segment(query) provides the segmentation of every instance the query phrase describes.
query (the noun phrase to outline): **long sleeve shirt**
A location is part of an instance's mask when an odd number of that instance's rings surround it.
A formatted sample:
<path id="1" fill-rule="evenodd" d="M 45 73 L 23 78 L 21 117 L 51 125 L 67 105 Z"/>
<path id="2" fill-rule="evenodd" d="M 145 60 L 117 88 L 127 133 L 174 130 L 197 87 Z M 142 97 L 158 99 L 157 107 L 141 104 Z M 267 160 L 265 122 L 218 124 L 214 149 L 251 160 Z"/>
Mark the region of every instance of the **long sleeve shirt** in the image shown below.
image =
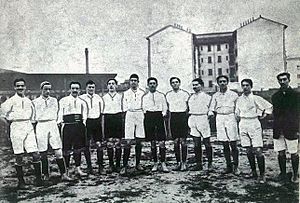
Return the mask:
<path id="1" fill-rule="evenodd" d="M 123 94 L 118 93 L 110 94 L 109 92 L 103 96 L 104 105 L 104 109 L 103 113 L 106 114 L 115 114 L 123 112 L 122 102 L 123 96 Z"/>
<path id="2" fill-rule="evenodd" d="M 166 99 L 168 104 L 169 110 L 171 112 L 186 112 L 188 108 L 187 104 L 188 98 L 189 100 L 190 95 L 187 91 L 180 89 L 176 92 L 174 90 L 168 91 L 166 95 Z"/>
<path id="3" fill-rule="evenodd" d="M 131 90 L 133 89 L 128 89 L 128 90 L 124 92 L 123 101 L 123 110 L 126 111 L 141 111 L 142 109 L 142 98 L 145 93 L 146 92 L 139 88 L 135 91 Z"/>
<path id="4" fill-rule="evenodd" d="M 150 91 L 144 95 L 142 99 L 142 107 L 144 112 L 151 111 L 149 112 L 154 112 L 161 111 L 164 117 L 166 115 L 167 111 L 167 104 L 165 96 L 163 93 L 156 91 L 153 93 L 151 93 Z"/>
<path id="5" fill-rule="evenodd" d="M 34 105 L 35 109 L 34 114 L 34 120 L 37 121 L 48 121 L 53 120 L 57 121 L 58 115 L 58 102 L 56 98 L 52 97 L 45 98 L 42 96 L 40 96 L 32 101 Z"/>
<path id="6" fill-rule="evenodd" d="M 218 114 L 230 114 L 235 112 L 235 107 L 236 101 L 238 98 L 238 94 L 230 90 L 227 90 L 227 91 L 223 93 L 221 92 L 216 92 L 212 97 L 211 103 L 209 108 L 211 112 L 212 111 L 216 112 Z"/>
<path id="7" fill-rule="evenodd" d="M 239 97 L 236 103 L 236 108 L 235 112 L 238 117 L 245 118 L 256 118 L 264 113 L 268 114 L 272 114 L 272 104 L 267 101 L 261 97 L 256 95 L 253 95 L 252 93 L 247 96 L 243 94 Z"/>
<path id="8" fill-rule="evenodd" d="M 88 114 L 87 118 L 94 119 L 99 118 L 101 114 L 102 112 L 103 114 L 104 104 L 103 100 L 99 95 L 95 94 L 92 95 L 88 94 L 84 94 L 80 96 L 80 98 L 86 101 L 88 109 Z"/>
<path id="9" fill-rule="evenodd" d="M 189 113 L 189 114 L 196 115 L 207 115 L 209 110 L 209 106 L 211 101 L 211 96 L 203 92 L 198 92 L 200 93 L 195 93 L 191 95 L 188 101 Z"/>
<path id="10" fill-rule="evenodd" d="M 13 121 L 32 120 L 34 112 L 34 107 L 30 99 L 26 97 L 20 97 L 20 96 L 16 94 L 4 102 L 1 106 L 1 116 L 5 117 L 8 120 Z"/>
<path id="11" fill-rule="evenodd" d="M 85 123 L 87 118 L 88 112 L 87 105 L 85 101 L 79 97 L 76 97 L 76 98 L 71 95 L 70 95 L 63 98 L 59 101 L 59 108 L 58 119 L 58 123 L 61 123 L 63 120 L 63 116 L 68 115 L 77 114 L 81 114 L 82 116 L 83 122 Z"/>

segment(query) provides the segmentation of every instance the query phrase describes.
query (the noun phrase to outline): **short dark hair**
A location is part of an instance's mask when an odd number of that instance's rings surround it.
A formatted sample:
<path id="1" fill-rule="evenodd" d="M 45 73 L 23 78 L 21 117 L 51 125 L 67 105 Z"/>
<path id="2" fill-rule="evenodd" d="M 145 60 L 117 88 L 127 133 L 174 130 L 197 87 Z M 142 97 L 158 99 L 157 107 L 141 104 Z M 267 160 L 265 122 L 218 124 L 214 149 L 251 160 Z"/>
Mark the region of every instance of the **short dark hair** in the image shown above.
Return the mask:
<path id="1" fill-rule="evenodd" d="M 43 81 L 40 85 L 40 89 L 44 89 L 42 88 L 46 85 L 51 85 L 51 83 L 47 81 Z"/>
<path id="2" fill-rule="evenodd" d="M 227 80 L 227 84 L 229 81 L 229 77 L 225 75 L 219 75 L 216 79 L 218 84 L 220 78 L 225 78 Z"/>
<path id="3" fill-rule="evenodd" d="M 69 88 L 71 88 L 71 85 L 76 84 L 78 84 L 80 89 L 81 87 L 81 86 L 80 82 L 76 81 L 71 81 L 69 85 Z"/>
<path id="4" fill-rule="evenodd" d="M 200 78 L 196 78 L 191 81 L 193 82 L 197 82 L 202 86 L 204 86 L 204 83 L 202 79 Z"/>
<path id="5" fill-rule="evenodd" d="M 95 82 L 91 80 L 89 80 L 86 82 L 86 86 L 95 84 Z"/>
<path id="6" fill-rule="evenodd" d="M 253 87 L 253 81 L 250 79 L 243 79 L 241 82 L 241 86 L 243 82 L 246 82 L 250 84 L 251 88 Z"/>
<path id="7" fill-rule="evenodd" d="M 115 81 L 116 85 L 118 84 L 117 80 L 115 78 L 111 78 L 109 79 L 108 79 L 106 84 L 108 85 L 108 82 L 112 80 Z"/>
<path id="8" fill-rule="evenodd" d="M 136 80 L 139 80 L 139 76 L 136 74 L 131 74 L 129 78 L 129 79 L 136 78 L 138 79 Z"/>
<path id="9" fill-rule="evenodd" d="M 169 81 L 170 83 L 170 85 L 173 79 L 177 79 L 179 82 L 180 84 L 181 82 L 181 80 L 177 77 L 171 77 Z"/>
<path id="10" fill-rule="evenodd" d="M 26 82 L 24 78 L 19 78 L 15 79 L 13 83 L 15 87 L 17 82 L 22 82 L 20 81 L 24 82 L 25 85 L 26 83 Z"/>
<path id="11" fill-rule="evenodd" d="M 154 80 L 157 84 L 158 82 L 158 80 L 154 77 L 149 77 L 147 80 L 147 84 L 149 84 L 150 80 Z"/>
<path id="12" fill-rule="evenodd" d="M 290 80 L 290 73 L 286 72 L 281 72 L 283 73 L 279 73 L 276 77 L 277 77 L 277 80 L 279 80 L 279 77 L 283 76 L 287 76 L 288 80 Z"/>

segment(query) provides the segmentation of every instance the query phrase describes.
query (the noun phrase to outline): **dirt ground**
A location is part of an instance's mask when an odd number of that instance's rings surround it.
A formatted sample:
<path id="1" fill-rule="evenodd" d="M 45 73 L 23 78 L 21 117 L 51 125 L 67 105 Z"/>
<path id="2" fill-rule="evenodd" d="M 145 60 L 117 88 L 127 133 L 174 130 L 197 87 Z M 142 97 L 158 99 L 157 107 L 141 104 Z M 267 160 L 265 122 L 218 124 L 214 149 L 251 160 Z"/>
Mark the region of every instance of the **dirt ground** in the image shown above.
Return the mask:
<path id="1" fill-rule="evenodd" d="M 59 177 L 58 168 L 55 163 L 54 156 L 50 154 L 50 166 L 51 172 L 50 185 L 46 187 L 33 187 L 33 170 L 30 165 L 29 157 L 25 166 L 25 180 L 30 185 L 30 189 L 25 191 L 16 191 L 17 180 L 13 166 L 13 158 L 11 149 L 9 143 L 2 133 L 0 141 L 0 155 L 1 159 L 0 166 L 0 183 L 1 187 L 0 192 L 0 202 L 140 202 L 239 202 L 289 202 L 287 203 L 299 202 L 299 185 L 291 183 L 280 183 L 275 180 L 276 175 L 280 172 L 277 162 L 277 157 L 272 148 L 271 130 L 264 130 L 264 151 L 266 158 L 266 174 L 267 182 L 264 184 L 259 184 L 254 180 L 245 178 L 249 172 L 249 168 L 245 152 L 244 150 L 240 148 L 240 166 L 241 174 L 238 176 L 220 174 L 225 166 L 225 161 L 222 155 L 222 148 L 213 137 L 214 159 L 214 169 L 212 173 L 190 171 L 184 172 L 177 172 L 173 171 L 166 173 L 159 172 L 155 173 L 151 173 L 150 150 L 150 144 L 145 142 L 143 150 L 142 163 L 146 168 L 145 172 L 138 172 L 134 171 L 134 155 L 132 155 L 130 163 L 132 167 L 127 177 L 122 177 L 115 173 L 103 176 L 94 175 L 72 182 L 66 183 L 59 182 Z M 170 169 L 174 168 L 176 163 L 172 144 L 172 141 L 167 141 L 167 162 Z M 194 164 L 192 141 L 189 139 L 189 150 L 188 161 L 190 167 Z M 93 161 L 95 173 L 97 171 L 96 162 L 96 151 L 93 149 Z M 288 159 L 288 171 L 291 171 L 291 166 L 290 159 Z M 87 169 L 85 163 L 83 163 L 83 170 Z M 105 162 L 107 167 L 107 155 Z M 205 158 L 203 163 L 207 164 Z"/>

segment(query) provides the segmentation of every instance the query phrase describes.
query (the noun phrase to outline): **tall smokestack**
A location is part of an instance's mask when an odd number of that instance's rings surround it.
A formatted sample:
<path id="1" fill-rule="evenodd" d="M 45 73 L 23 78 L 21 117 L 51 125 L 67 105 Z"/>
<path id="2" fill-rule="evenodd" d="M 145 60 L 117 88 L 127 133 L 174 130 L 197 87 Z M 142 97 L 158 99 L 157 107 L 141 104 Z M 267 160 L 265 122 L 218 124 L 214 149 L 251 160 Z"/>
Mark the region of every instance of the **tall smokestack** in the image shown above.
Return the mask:
<path id="1" fill-rule="evenodd" d="M 88 48 L 85 48 L 85 52 L 86 64 L 86 74 L 89 74 L 89 63 L 88 52 L 89 54 Z"/>

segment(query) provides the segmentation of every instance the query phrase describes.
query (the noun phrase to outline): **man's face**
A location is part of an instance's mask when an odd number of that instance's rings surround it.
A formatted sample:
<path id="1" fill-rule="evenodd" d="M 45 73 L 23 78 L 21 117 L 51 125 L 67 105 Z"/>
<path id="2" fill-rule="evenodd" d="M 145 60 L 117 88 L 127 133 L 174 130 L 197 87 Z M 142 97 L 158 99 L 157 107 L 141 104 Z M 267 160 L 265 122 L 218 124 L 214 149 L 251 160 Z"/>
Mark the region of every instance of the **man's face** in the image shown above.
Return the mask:
<path id="1" fill-rule="evenodd" d="M 219 77 L 218 84 L 221 90 L 222 89 L 226 89 L 228 84 L 227 80 L 225 79 L 227 78 L 221 77 L 220 79 Z"/>
<path id="2" fill-rule="evenodd" d="M 290 81 L 286 75 L 281 75 L 283 76 L 279 76 L 278 81 L 282 89 L 283 88 L 285 89 L 289 87 L 289 83 Z"/>
<path id="3" fill-rule="evenodd" d="M 78 96 L 80 92 L 80 88 L 79 84 L 72 84 L 70 90 L 71 88 L 71 94 L 73 97 L 77 97 Z"/>
<path id="4" fill-rule="evenodd" d="M 150 80 L 148 83 L 149 91 L 151 92 L 155 92 L 158 85 L 156 81 L 154 80 Z"/>
<path id="5" fill-rule="evenodd" d="M 110 92 L 115 92 L 116 90 L 116 86 L 117 88 L 116 82 L 114 80 L 110 80 L 109 82 L 108 80 L 107 87 Z"/>
<path id="6" fill-rule="evenodd" d="M 50 96 L 50 94 L 52 86 L 50 84 L 48 85 L 44 85 L 42 89 L 42 96 L 46 98 Z"/>
<path id="7" fill-rule="evenodd" d="M 86 91 L 89 95 L 93 95 L 95 92 L 95 84 L 88 84 L 86 87 Z"/>
<path id="8" fill-rule="evenodd" d="M 192 84 L 193 90 L 197 93 L 201 91 L 202 87 L 198 81 L 193 81 Z"/>
<path id="9" fill-rule="evenodd" d="M 132 89 L 136 89 L 138 87 L 139 81 L 137 78 L 130 78 L 129 82 L 130 86 Z"/>
<path id="10" fill-rule="evenodd" d="M 251 87 L 249 83 L 248 82 L 244 82 L 241 84 L 243 91 L 243 93 L 247 94 L 251 93 Z"/>
<path id="11" fill-rule="evenodd" d="M 14 88 L 17 94 L 20 95 L 24 95 L 25 94 L 26 86 L 24 82 L 23 81 L 19 81 L 18 83 L 17 81 Z"/>
<path id="12" fill-rule="evenodd" d="M 171 82 L 171 86 L 173 89 L 174 90 L 178 90 L 180 86 L 180 84 L 179 80 L 175 78 L 176 79 L 172 79 Z"/>

